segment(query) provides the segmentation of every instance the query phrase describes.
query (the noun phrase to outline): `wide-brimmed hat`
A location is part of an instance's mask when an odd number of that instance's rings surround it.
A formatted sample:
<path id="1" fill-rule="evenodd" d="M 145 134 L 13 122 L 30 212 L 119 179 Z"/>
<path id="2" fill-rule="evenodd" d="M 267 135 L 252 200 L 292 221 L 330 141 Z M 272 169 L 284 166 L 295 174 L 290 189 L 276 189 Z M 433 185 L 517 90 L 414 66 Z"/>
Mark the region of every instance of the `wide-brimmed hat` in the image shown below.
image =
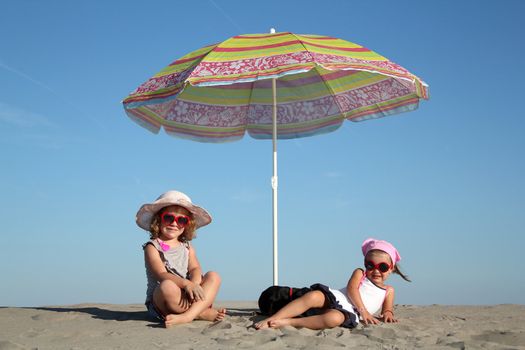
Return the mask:
<path id="1" fill-rule="evenodd" d="M 195 221 L 197 228 L 207 225 L 212 221 L 210 214 L 203 208 L 192 203 L 191 199 L 185 193 L 173 190 L 162 194 L 152 203 L 143 204 L 136 215 L 136 222 L 138 226 L 148 231 L 150 230 L 150 226 L 153 218 L 156 213 L 163 208 L 174 205 L 180 206 L 188 210 L 192 215 Z"/>

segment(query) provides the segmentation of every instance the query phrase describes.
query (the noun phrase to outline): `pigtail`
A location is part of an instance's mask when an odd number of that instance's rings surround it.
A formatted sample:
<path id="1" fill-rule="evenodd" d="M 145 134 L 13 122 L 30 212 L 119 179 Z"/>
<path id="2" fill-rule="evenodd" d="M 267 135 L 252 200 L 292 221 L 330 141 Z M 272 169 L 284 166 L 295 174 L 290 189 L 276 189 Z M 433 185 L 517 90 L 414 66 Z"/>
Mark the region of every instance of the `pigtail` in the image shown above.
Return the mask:
<path id="1" fill-rule="evenodd" d="M 393 271 L 392 272 L 399 275 L 405 280 L 409 282 L 411 282 L 411 280 L 407 277 L 409 276 L 407 276 L 401 272 L 398 266 L 398 264 L 397 263 L 394 267 Z"/>

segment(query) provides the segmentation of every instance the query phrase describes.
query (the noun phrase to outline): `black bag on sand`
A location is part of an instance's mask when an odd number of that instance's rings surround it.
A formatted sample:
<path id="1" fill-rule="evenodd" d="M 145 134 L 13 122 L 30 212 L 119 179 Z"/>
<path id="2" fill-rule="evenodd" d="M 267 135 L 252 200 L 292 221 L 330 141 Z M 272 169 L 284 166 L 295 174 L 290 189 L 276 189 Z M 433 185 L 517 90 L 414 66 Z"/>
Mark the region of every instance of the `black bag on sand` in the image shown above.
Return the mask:
<path id="1" fill-rule="evenodd" d="M 264 290 L 261 294 L 258 301 L 259 308 L 262 314 L 267 315 L 272 315 L 282 308 L 287 304 L 293 300 L 298 298 L 310 291 L 312 289 L 307 287 L 301 288 L 295 288 L 284 286 L 271 286 Z"/>

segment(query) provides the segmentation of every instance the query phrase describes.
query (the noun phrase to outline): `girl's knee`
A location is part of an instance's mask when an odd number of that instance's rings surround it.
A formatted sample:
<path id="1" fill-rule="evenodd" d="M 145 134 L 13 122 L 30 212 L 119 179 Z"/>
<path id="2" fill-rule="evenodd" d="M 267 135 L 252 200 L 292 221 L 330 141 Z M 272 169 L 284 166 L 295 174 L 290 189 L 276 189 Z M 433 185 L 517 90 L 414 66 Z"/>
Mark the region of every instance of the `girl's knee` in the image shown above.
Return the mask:
<path id="1" fill-rule="evenodd" d="M 315 290 L 307 293 L 304 296 L 309 305 L 312 305 L 312 307 L 321 307 L 324 305 L 325 301 L 325 295 L 320 291 Z"/>
<path id="2" fill-rule="evenodd" d="M 206 279 L 216 284 L 220 284 L 221 282 L 221 278 L 219 274 L 217 272 L 213 271 L 209 271 L 204 275 L 205 279 Z"/>
<path id="3" fill-rule="evenodd" d="M 153 297 L 154 304 L 160 311 L 164 315 L 172 313 L 179 313 L 185 310 L 179 306 L 181 299 L 183 296 L 182 290 L 173 282 L 168 280 L 165 280 L 160 282 L 156 289 L 154 290 Z"/>
<path id="4" fill-rule="evenodd" d="M 326 318 L 325 317 L 327 327 L 331 328 L 336 327 L 340 325 L 345 321 L 345 317 L 343 313 L 336 310 L 330 310 L 325 314 Z"/>
<path id="5" fill-rule="evenodd" d="M 173 281 L 169 280 L 161 280 L 159 284 L 159 288 L 163 289 L 176 287 L 177 286 Z"/>
<path id="6" fill-rule="evenodd" d="M 169 280 L 165 280 L 161 281 L 156 291 L 158 291 L 164 295 L 166 296 L 167 295 L 180 294 L 181 290 L 180 289 L 173 281 Z"/>

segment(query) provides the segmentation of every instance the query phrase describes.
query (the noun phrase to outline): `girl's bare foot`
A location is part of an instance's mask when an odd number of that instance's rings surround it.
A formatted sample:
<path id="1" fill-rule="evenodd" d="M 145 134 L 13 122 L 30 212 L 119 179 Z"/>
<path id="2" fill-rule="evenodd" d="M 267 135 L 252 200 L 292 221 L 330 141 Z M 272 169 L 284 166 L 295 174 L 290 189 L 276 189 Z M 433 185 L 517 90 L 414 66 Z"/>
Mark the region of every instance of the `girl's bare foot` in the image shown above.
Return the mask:
<path id="1" fill-rule="evenodd" d="M 196 319 L 209 321 L 211 322 L 216 321 L 221 321 L 224 319 L 227 310 L 224 308 L 218 309 L 209 308 L 202 312 Z M 165 317 L 165 327 L 167 328 L 179 324 L 188 323 L 193 320 L 189 318 L 184 314 L 170 314 Z"/>
<path id="2" fill-rule="evenodd" d="M 258 330 L 268 328 L 270 326 L 270 322 L 274 321 L 272 320 L 274 319 L 268 318 L 266 319 L 265 319 L 256 323 L 255 323 L 254 327 Z"/>
<path id="3" fill-rule="evenodd" d="M 228 309 L 222 308 L 218 310 L 218 313 L 214 321 L 221 321 L 225 318 L 227 310 Z"/>
<path id="4" fill-rule="evenodd" d="M 204 310 L 196 319 L 209 321 L 212 322 L 217 321 L 221 321 L 224 319 L 227 310 L 225 308 L 217 309 L 211 308 Z"/>
<path id="5" fill-rule="evenodd" d="M 180 324 L 187 323 L 191 322 L 191 320 L 183 314 L 170 314 L 165 317 L 165 327 L 168 328 L 175 325 Z"/>
<path id="6" fill-rule="evenodd" d="M 291 325 L 291 320 L 293 320 L 288 318 L 286 319 L 279 319 L 268 322 L 269 327 L 276 329 L 279 328 L 289 325 Z"/>

